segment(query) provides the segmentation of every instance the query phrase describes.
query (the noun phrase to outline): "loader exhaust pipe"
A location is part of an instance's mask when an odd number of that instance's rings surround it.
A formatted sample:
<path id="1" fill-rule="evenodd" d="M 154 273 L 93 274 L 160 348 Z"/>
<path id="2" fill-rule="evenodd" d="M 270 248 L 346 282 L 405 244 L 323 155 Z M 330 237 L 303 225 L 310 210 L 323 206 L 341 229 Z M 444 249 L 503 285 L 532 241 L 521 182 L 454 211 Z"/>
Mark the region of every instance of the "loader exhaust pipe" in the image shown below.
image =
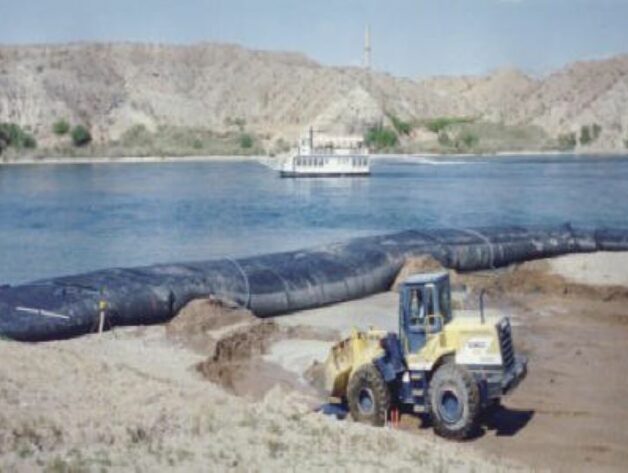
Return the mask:
<path id="1" fill-rule="evenodd" d="M 485 322 L 484 305 L 484 301 L 485 289 L 482 289 L 480 293 L 479 299 L 479 303 L 480 313 L 481 324 L 484 324 Z"/>

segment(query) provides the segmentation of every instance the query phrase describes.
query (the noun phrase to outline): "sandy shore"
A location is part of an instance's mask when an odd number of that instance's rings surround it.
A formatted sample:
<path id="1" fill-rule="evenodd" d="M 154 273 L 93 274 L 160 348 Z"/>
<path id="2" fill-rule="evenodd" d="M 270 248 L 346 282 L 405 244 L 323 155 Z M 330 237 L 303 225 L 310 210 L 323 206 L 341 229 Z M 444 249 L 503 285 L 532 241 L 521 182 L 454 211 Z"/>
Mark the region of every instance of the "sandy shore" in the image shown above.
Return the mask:
<path id="1" fill-rule="evenodd" d="M 446 159 L 484 159 L 497 160 L 510 157 L 516 157 L 520 156 L 528 158 L 559 157 L 567 159 L 588 156 L 611 158 L 624 158 L 628 157 L 628 152 L 622 151 L 590 151 L 586 152 L 542 151 L 498 151 L 500 152 L 482 153 L 461 153 L 455 154 L 433 153 L 393 154 L 371 154 L 371 160 L 400 160 L 423 159 L 435 160 Z"/>
<path id="2" fill-rule="evenodd" d="M 254 156 L 226 155 L 224 156 L 157 156 L 135 157 L 131 156 L 121 157 L 55 157 L 33 158 L 0 158 L 0 166 L 4 165 L 81 164 L 134 164 L 200 162 L 219 162 L 223 161 L 236 162 L 248 162 L 255 161 L 268 164 L 276 163 L 276 158 L 269 156 Z M 623 158 L 628 156 L 626 152 L 607 151 L 580 153 L 556 151 L 501 151 L 503 152 L 468 154 L 464 153 L 456 154 L 425 153 L 403 154 L 371 154 L 371 159 L 375 161 L 425 159 L 466 159 L 470 158 L 491 159 L 519 156 L 532 157 L 559 156 L 567 159 L 587 155 Z"/>
<path id="3" fill-rule="evenodd" d="M 5 165 L 39 165 L 44 164 L 48 165 L 63 164 L 107 164 L 168 163 L 191 162 L 220 162 L 224 161 L 235 162 L 243 162 L 258 161 L 264 157 L 258 156 L 252 156 L 227 155 L 223 156 L 182 156 L 178 157 L 168 156 L 126 157 L 59 157 L 37 158 L 25 158 L 0 160 L 0 166 Z"/>
<path id="4" fill-rule="evenodd" d="M 164 326 L 123 329 L 73 340 L 34 345 L 0 342 L 0 391 L 0 470 L 13 472 L 50 471 L 181 471 L 239 471 L 243 472 L 306 471 L 408 471 L 419 466 L 432 471 L 506 471 L 516 466 L 495 456 L 488 458 L 471 451 L 430 438 L 419 438 L 401 431 L 373 428 L 349 422 L 342 422 L 312 411 L 318 400 L 289 387 L 283 387 L 275 372 L 265 374 L 277 380 L 261 399 L 254 401 L 231 394 L 229 389 L 210 382 L 199 372 L 198 365 L 207 361 L 207 356 L 172 338 Z M 236 350 L 229 361 L 220 359 L 223 368 L 241 373 L 245 369 Z M 251 348 L 244 340 L 227 338 L 242 352 Z M 208 331 L 216 333 L 239 329 L 227 325 Z"/>
<path id="5" fill-rule="evenodd" d="M 473 304 L 481 287 L 488 291 L 487 303 L 512 317 L 516 347 L 530 357 L 530 375 L 497 413 L 486 420 L 477 438 L 461 445 L 439 439 L 414 416 L 403 416 L 400 429 L 376 429 L 312 412 L 326 397 L 311 385 L 313 364 L 324 359 L 331 344 L 356 326 L 365 328 L 370 325 L 392 330 L 397 329 L 397 296 L 393 291 L 363 299 L 261 321 L 248 312 L 211 301 L 194 301 L 167 326 L 126 328 L 66 341 L 38 344 L 0 343 L 0 471 L 129 471 L 208 471 L 262 471 L 291 470 L 306 471 L 408 471 L 420 468 L 429 471 L 509 471 L 516 468 L 548 469 L 558 471 L 624 471 L 628 461 L 628 378 L 624 375 L 628 360 L 628 253 L 598 253 L 538 261 L 499 271 L 453 276 L 458 304 Z"/>

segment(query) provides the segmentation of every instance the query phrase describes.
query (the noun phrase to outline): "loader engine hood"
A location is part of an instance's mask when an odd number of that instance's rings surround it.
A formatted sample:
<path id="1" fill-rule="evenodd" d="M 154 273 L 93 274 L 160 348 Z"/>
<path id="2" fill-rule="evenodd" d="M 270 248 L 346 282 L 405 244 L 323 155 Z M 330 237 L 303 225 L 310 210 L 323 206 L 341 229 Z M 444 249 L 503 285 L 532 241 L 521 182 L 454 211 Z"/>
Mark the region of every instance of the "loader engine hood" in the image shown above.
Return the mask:
<path id="1" fill-rule="evenodd" d="M 445 337 L 451 340 L 455 347 L 455 355 L 456 363 L 463 365 L 478 366 L 498 366 L 502 364 L 499 329 L 504 324 L 509 324 L 508 319 L 497 311 L 485 311 L 483 321 L 478 311 L 459 311 L 451 322 L 445 326 Z"/>

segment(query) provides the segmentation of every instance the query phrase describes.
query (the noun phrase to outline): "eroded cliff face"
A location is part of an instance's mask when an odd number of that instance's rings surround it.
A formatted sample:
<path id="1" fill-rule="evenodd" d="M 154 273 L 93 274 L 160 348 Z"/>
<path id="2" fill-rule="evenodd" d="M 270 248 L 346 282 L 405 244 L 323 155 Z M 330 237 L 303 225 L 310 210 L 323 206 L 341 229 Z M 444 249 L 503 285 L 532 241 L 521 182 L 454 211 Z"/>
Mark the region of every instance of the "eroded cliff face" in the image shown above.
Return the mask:
<path id="1" fill-rule="evenodd" d="M 232 45 L 208 44 L 181 46 L 139 44 L 71 44 L 65 45 L 0 47 L 0 121 L 12 121 L 31 128 L 43 146 L 54 141 L 50 127 L 58 118 L 89 125 L 96 141 L 115 140 L 133 125 L 142 124 L 151 131 L 162 125 L 227 130 L 237 120 L 246 123 L 246 129 L 264 136 L 293 140 L 311 125 L 330 133 L 355 133 L 374 123 L 387 120 L 387 113 L 393 113 L 406 121 L 445 116 L 463 116 L 512 125 L 539 125 L 552 138 L 597 122 L 602 128 L 599 139 L 591 146 L 609 150 L 623 148 L 628 135 L 628 55 L 605 60 L 577 63 L 541 79 L 531 78 L 516 70 L 505 70 L 481 77 L 434 78 L 426 80 L 413 80 L 351 68 L 325 67 L 299 54 L 255 51 Z"/>

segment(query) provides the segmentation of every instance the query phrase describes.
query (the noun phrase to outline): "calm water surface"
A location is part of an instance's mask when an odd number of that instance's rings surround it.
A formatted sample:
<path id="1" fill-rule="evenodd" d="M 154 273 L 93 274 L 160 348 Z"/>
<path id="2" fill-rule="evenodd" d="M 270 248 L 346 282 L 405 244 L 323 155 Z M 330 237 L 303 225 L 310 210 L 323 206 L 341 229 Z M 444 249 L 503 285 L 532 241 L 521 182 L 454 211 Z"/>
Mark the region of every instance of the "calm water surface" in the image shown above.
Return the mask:
<path id="1" fill-rule="evenodd" d="M 0 283 L 13 283 L 101 268 L 257 254 L 299 248 L 355 236 L 415 228 L 524 224 L 555 224 L 568 221 L 581 226 L 628 226 L 628 158 L 558 157 L 547 158 L 511 157 L 500 160 L 453 160 L 437 164 L 419 160 L 374 162 L 371 178 L 343 179 L 280 179 L 274 171 L 256 163 L 235 162 L 97 165 L 53 165 L 0 167 Z"/>

